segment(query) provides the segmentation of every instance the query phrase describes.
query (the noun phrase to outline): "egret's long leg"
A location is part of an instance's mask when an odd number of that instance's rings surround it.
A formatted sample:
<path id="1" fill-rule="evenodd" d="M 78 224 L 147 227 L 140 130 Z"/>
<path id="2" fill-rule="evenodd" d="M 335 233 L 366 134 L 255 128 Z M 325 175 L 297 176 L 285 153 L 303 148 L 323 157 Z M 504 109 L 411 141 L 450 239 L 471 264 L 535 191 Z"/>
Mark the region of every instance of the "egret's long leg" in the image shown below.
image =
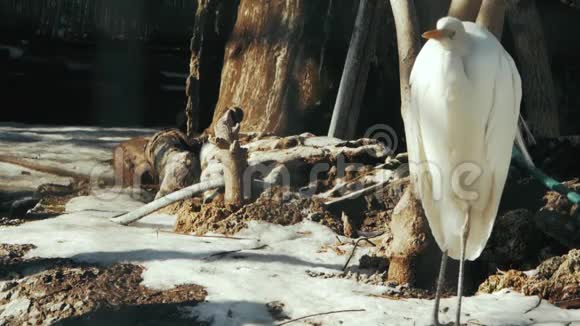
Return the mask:
<path id="1" fill-rule="evenodd" d="M 439 319 L 438 319 L 441 294 L 445 277 L 447 262 L 448 252 L 446 249 L 442 254 L 441 264 L 437 281 L 436 290 L 435 302 L 433 314 L 433 322 L 435 326 L 440 326 Z"/>
<path id="2" fill-rule="evenodd" d="M 464 274 L 464 268 L 466 245 L 469 233 L 470 225 L 470 214 L 468 209 L 466 213 L 465 220 L 463 227 L 462 234 L 461 249 L 460 253 L 461 255 L 460 260 L 458 281 L 457 290 L 458 290 L 457 295 L 457 304 L 456 325 L 460 326 L 461 309 L 462 299 L 463 286 Z"/>

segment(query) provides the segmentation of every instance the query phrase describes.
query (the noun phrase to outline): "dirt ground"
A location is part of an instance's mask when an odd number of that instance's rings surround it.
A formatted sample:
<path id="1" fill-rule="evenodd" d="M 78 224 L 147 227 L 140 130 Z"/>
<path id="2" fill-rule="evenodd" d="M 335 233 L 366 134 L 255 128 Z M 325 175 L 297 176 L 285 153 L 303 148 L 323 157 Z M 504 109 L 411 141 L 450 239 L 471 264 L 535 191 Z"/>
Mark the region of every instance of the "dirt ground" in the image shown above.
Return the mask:
<path id="1" fill-rule="evenodd" d="M 180 310 L 184 306 L 192 306 L 203 301 L 206 295 L 204 288 L 196 285 L 184 285 L 165 291 L 155 291 L 141 285 L 143 268 L 139 266 L 126 264 L 117 264 L 106 266 L 79 264 L 67 259 L 24 259 L 23 255 L 35 247 L 31 245 L 5 245 L 0 245 L 0 305 L 10 303 L 1 314 L 1 319 L 5 320 L 5 325 L 26 325 L 47 324 L 68 325 L 100 325 L 107 323 L 130 325 L 158 325 L 161 321 L 165 325 L 198 325 L 190 319 L 184 318 Z"/>
<path id="2" fill-rule="evenodd" d="M 479 293 L 490 293 L 504 289 L 512 289 L 523 293 L 527 295 L 534 295 L 547 300 L 556 305 L 563 308 L 569 308 L 580 309 L 580 250 L 571 250 L 568 254 L 561 256 L 556 256 L 548 259 L 541 263 L 532 275 L 516 270 L 498 273 L 489 277 L 485 282 L 480 285 Z"/>
<path id="3" fill-rule="evenodd" d="M 57 321 L 61 324 L 98 324 L 105 321 L 124 323 L 130 320 L 140 325 L 154 325 L 156 320 L 170 321 L 176 325 L 192 323 L 181 318 L 180 309 L 203 301 L 207 293 L 197 285 L 181 286 L 169 291 L 154 291 L 140 286 L 142 267 L 118 264 L 110 266 L 83 265 L 64 259 L 22 259 L 23 255 L 33 247 L 26 245 L 18 246 L 0 245 L 0 304 L 16 301 L 16 309 L 26 309 L 29 322 Z M 566 232 L 566 227 L 551 228 L 555 223 L 544 223 L 548 217 L 565 224 L 577 219 L 580 210 L 563 196 L 547 190 L 520 169 L 511 168 L 492 235 L 480 259 L 467 265 L 466 286 L 472 292 L 489 293 L 507 288 L 529 295 L 536 295 L 564 308 L 580 308 L 580 256 L 575 236 L 566 236 L 567 242 L 557 232 Z M 391 214 L 408 184 L 408 179 L 401 179 L 391 183 L 382 190 L 381 196 L 366 195 L 335 205 L 326 205 L 321 198 L 300 196 L 295 188 L 276 188 L 255 198 L 239 209 L 224 206 L 222 194 L 205 205 L 199 197 L 167 207 L 164 212 L 179 216 L 175 228 L 176 232 L 202 234 L 210 232 L 231 235 L 245 228 L 250 221 L 262 221 L 283 225 L 293 225 L 307 219 L 328 226 L 339 236 L 336 246 L 320 249 L 330 250 L 347 258 L 350 252 L 341 248 L 344 243 L 361 238 L 388 234 Z M 391 299 L 414 298 L 433 298 L 433 287 L 415 288 L 408 285 L 389 282 L 387 276 L 388 260 L 379 256 L 363 256 L 360 261 L 352 261 L 344 272 L 331 274 L 314 272 L 308 275 L 315 278 L 344 278 L 367 284 L 387 286 L 387 291 L 380 296 Z M 67 201 L 73 197 L 86 194 L 86 188 L 54 189 L 48 187 L 31 214 L 18 214 L 0 218 L 0 225 L 11 227 L 35 218 L 45 218 L 61 214 Z M 551 144 L 556 159 L 538 159 L 539 166 L 574 189 L 580 190 L 580 183 L 573 178 L 580 176 L 580 167 L 565 162 L 574 159 L 580 148 L 565 143 L 560 145 Z M 448 285 L 446 295 L 453 295 L 457 264 L 451 263 L 447 277 Z M 333 173 L 328 173 L 320 188 L 325 191 L 335 186 Z M 272 313 L 283 319 L 283 309 L 272 303 Z M 8 320 L 8 325 L 21 325 L 24 319 L 17 317 Z M 541 158 L 544 154 L 538 149 L 532 149 L 534 155 Z M 534 275 L 523 273 L 529 270 L 538 270 Z M 361 169 L 359 173 L 369 173 L 373 169 Z M 348 180 L 355 180 L 361 175 L 352 175 Z"/>

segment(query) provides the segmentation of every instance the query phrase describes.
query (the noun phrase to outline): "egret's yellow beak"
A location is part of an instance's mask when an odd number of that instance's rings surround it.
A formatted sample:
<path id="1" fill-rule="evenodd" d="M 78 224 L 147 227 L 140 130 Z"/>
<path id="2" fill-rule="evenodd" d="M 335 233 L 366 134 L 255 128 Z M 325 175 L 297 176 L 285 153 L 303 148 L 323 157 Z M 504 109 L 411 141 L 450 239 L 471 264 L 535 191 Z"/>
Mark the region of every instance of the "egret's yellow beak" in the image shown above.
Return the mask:
<path id="1" fill-rule="evenodd" d="M 443 29 L 435 29 L 426 32 L 422 34 L 422 37 L 426 39 L 440 39 L 447 36 L 448 34 L 447 30 Z"/>

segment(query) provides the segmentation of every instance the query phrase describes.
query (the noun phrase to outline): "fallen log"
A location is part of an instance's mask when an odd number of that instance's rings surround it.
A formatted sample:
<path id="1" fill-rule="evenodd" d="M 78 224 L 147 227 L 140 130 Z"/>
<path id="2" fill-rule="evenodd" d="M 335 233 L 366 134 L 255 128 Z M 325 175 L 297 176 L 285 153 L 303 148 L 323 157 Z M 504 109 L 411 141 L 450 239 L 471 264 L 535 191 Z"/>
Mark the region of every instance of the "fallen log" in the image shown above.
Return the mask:
<path id="1" fill-rule="evenodd" d="M 194 144 L 189 141 L 187 136 L 180 131 L 175 129 L 161 131 L 154 135 L 148 143 L 145 149 L 145 154 L 149 164 L 159 177 L 160 183 L 160 188 L 155 198 L 160 198 L 170 193 L 188 186 L 199 181 L 201 172 L 200 163 L 198 157 L 199 150 Z"/>
<path id="2" fill-rule="evenodd" d="M 116 146 L 113 150 L 113 163 L 115 183 L 127 187 L 139 186 L 148 182 L 155 185 L 158 181 L 158 176 L 149 163 L 145 154 L 145 149 L 150 140 L 150 137 L 136 137 L 123 142 Z"/>
<path id="3" fill-rule="evenodd" d="M 224 179 L 216 179 L 214 180 L 196 184 L 169 194 L 143 206 L 132 212 L 116 217 L 110 218 L 113 222 L 124 225 L 128 225 L 160 209 L 170 205 L 173 203 L 189 198 L 199 193 L 212 189 L 224 187 Z"/>

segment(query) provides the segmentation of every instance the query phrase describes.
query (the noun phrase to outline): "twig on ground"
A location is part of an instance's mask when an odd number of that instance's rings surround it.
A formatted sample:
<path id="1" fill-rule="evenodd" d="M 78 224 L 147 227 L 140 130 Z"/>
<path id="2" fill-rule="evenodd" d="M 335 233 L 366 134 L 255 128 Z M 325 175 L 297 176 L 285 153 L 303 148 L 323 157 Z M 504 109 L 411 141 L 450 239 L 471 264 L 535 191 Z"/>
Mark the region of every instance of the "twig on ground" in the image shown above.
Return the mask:
<path id="1" fill-rule="evenodd" d="M 542 297 L 538 297 L 538 302 L 532 307 L 524 312 L 524 314 L 526 314 L 534 310 L 539 307 L 542 302 Z"/>
<path id="2" fill-rule="evenodd" d="M 362 196 L 367 195 L 381 188 L 390 182 L 390 177 L 389 180 L 386 180 L 373 185 L 363 189 L 359 190 L 338 198 L 329 201 L 324 203 L 325 206 L 329 206 L 345 201 L 358 198 L 358 197 Z"/>
<path id="3" fill-rule="evenodd" d="M 287 321 L 286 321 L 276 325 L 278 326 L 285 325 L 298 321 L 314 317 L 322 316 L 327 315 L 340 313 L 355 312 L 364 312 L 367 310 L 363 309 L 351 309 L 347 310 L 340 310 L 327 312 L 314 314 L 301 317 Z"/>
<path id="4" fill-rule="evenodd" d="M 186 233 L 180 233 L 172 231 L 162 230 L 159 231 L 162 233 L 173 234 L 182 236 L 186 236 L 198 238 L 214 238 L 219 239 L 240 240 L 258 240 L 254 238 L 249 238 L 235 237 L 224 235 L 198 235 Z"/>
<path id="5" fill-rule="evenodd" d="M 352 251 L 342 270 L 345 271 L 354 255 L 359 243 L 362 241 L 365 241 L 372 245 L 373 247 L 377 247 L 376 246 L 369 238 L 359 238 L 355 243 Z"/>
<path id="6" fill-rule="evenodd" d="M 236 253 L 248 250 L 258 250 L 266 248 L 269 245 L 265 244 L 260 246 L 252 248 L 242 249 L 233 250 L 229 251 L 225 251 L 212 254 L 205 258 L 203 259 L 206 260 L 210 258 L 221 257 L 234 253 Z"/>
<path id="7" fill-rule="evenodd" d="M 486 325 L 475 320 L 468 320 L 467 323 L 467 325 L 473 325 L 484 326 Z"/>

